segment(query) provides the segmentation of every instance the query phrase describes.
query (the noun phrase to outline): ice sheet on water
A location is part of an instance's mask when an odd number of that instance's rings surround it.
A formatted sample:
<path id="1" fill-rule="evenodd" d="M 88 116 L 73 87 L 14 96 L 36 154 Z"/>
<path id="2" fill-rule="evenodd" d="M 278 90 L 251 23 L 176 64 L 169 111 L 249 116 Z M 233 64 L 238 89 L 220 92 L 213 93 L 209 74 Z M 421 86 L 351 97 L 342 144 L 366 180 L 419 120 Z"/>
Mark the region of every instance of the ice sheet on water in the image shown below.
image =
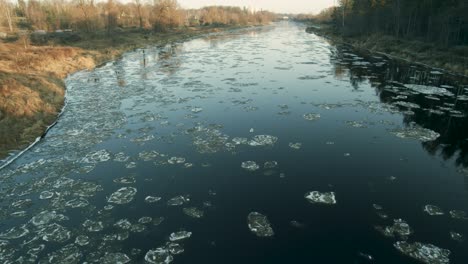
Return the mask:
<path id="1" fill-rule="evenodd" d="M 445 214 L 443 210 L 439 207 L 434 205 L 425 205 L 423 209 L 423 211 L 432 216 L 443 215 Z"/>
<path id="2" fill-rule="evenodd" d="M 179 206 L 184 204 L 190 201 L 190 199 L 189 195 L 180 195 L 175 197 L 174 197 L 170 199 L 167 201 L 167 205 L 172 206 Z"/>
<path id="3" fill-rule="evenodd" d="M 268 219 L 266 216 L 260 213 L 256 212 L 252 212 L 248 214 L 247 219 L 248 226 L 249 230 L 259 237 L 270 237 L 274 235 L 274 232 Z"/>
<path id="4" fill-rule="evenodd" d="M 248 140 L 249 141 L 247 138 L 235 137 L 236 138 L 232 138 L 232 142 L 236 145 L 244 145 L 248 144 Z"/>
<path id="5" fill-rule="evenodd" d="M 304 114 L 303 117 L 305 119 L 309 121 L 313 121 L 317 120 L 321 118 L 321 115 L 320 114 L 312 113 L 306 113 L 308 114 Z"/>
<path id="6" fill-rule="evenodd" d="M 133 187 L 123 187 L 112 193 L 108 200 L 109 203 L 122 204 L 126 204 L 131 202 L 137 192 L 137 189 Z"/>
<path id="7" fill-rule="evenodd" d="M 255 171 L 259 169 L 260 167 L 256 162 L 252 161 L 244 161 L 246 162 L 242 162 L 241 165 L 242 168 L 247 170 L 250 171 Z"/>
<path id="8" fill-rule="evenodd" d="M 99 262 L 102 264 L 125 264 L 130 262 L 131 260 L 126 254 L 118 252 L 119 253 L 107 253 L 101 258 Z"/>
<path id="9" fill-rule="evenodd" d="M 250 140 L 248 144 L 251 146 L 272 146 L 277 142 L 278 138 L 274 136 L 268 135 L 256 135 Z"/>
<path id="10" fill-rule="evenodd" d="M 139 218 L 138 221 L 140 224 L 147 224 L 151 222 L 153 220 L 152 217 L 146 216 Z"/>
<path id="11" fill-rule="evenodd" d="M 185 207 L 187 208 L 183 208 L 183 212 L 187 215 L 193 218 L 202 218 L 204 215 L 204 211 L 196 207 Z"/>
<path id="12" fill-rule="evenodd" d="M 171 241 L 177 241 L 186 239 L 191 237 L 192 236 L 192 232 L 184 231 L 179 231 L 170 234 L 169 239 Z"/>
<path id="13" fill-rule="evenodd" d="M 335 204 L 337 203 L 334 192 L 326 192 L 322 193 L 317 191 L 313 191 L 305 194 L 305 198 L 311 203 L 331 204 Z"/>
<path id="14" fill-rule="evenodd" d="M 394 247 L 398 250 L 403 254 L 413 258 L 424 263 L 429 264 L 446 264 L 450 263 L 450 254 L 451 254 L 450 250 L 440 248 L 434 245 L 430 244 L 424 244 L 419 242 L 411 243 L 403 241 L 399 241 L 394 244 Z"/>
<path id="15" fill-rule="evenodd" d="M 419 140 L 423 142 L 426 142 L 433 141 L 440 137 L 440 134 L 429 129 L 423 128 L 417 125 L 413 124 L 409 127 L 404 129 L 395 130 L 391 132 L 398 137 L 406 139 L 414 139 Z"/>
<path id="16" fill-rule="evenodd" d="M 154 264 L 168 264 L 172 262 L 173 261 L 173 257 L 170 253 L 168 249 L 164 248 L 156 248 L 156 249 L 148 251 L 145 256 L 145 260 L 147 263 Z"/>

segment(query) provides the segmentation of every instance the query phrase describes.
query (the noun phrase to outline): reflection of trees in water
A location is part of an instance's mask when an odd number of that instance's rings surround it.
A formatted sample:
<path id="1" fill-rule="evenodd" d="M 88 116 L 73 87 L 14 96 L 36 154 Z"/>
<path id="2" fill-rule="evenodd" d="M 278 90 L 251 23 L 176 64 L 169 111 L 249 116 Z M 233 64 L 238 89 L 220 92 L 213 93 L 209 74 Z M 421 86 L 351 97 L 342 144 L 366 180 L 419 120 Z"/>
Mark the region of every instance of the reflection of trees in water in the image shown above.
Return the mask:
<path id="1" fill-rule="evenodd" d="M 409 102 L 419 105 L 421 109 L 411 109 L 414 114 L 404 113 L 404 123 L 407 127 L 413 122 L 422 127 L 430 129 L 439 133 L 440 137 L 436 141 L 422 143 L 423 148 L 432 155 L 438 154 L 445 160 L 455 158 L 456 165 L 468 167 L 468 101 L 458 99 L 464 94 L 464 87 L 468 82 L 467 78 L 441 74 L 436 71 L 420 66 L 409 65 L 398 61 L 389 60 L 380 56 L 374 56 L 367 54 L 356 54 L 365 59 L 356 61 L 372 63 L 368 65 L 353 65 L 356 59 L 349 55 L 347 47 L 338 46 L 331 56 L 331 60 L 334 66 L 335 76 L 343 81 L 347 75 L 354 89 L 358 89 L 360 84 L 370 82 L 381 102 L 390 103 L 397 101 Z M 426 97 L 428 95 L 412 93 L 407 84 L 416 85 L 423 85 L 429 87 L 439 87 L 444 84 L 455 88 L 445 88 L 455 95 L 450 97 L 444 96 L 438 101 Z M 457 117 L 446 111 L 442 114 L 431 113 L 428 109 L 440 109 L 461 111 L 464 117 Z M 409 110 L 402 106 L 398 106 L 401 111 Z M 396 99 L 398 95 L 408 96 Z M 388 88 L 401 89 L 397 91 Z"/>
<path id="2" fill-rule="evenodd" d="M 164 46 L 159 47 L 155 52 L 155 60 L 158 66 L 158 70 L 170 76 L 177 72 L 177 71 L 182 65 L 182 59 L 180 56 L 184 49 L 183 43 L 171 43 Z M 145 55 L 145 64 L 147 63 L 147 59 Z"/>

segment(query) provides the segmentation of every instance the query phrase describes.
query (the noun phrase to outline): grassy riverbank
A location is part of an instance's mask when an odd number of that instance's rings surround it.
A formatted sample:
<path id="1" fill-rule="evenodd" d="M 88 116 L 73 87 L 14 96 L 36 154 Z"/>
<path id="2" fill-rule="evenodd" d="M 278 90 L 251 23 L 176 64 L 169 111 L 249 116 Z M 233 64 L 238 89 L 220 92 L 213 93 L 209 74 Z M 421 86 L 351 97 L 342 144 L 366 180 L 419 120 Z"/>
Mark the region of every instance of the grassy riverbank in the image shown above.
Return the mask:
<path id="1" fill-rule="evenodd" d="M 0 159 L 5 158 L 11 151 L 23 149 L 44 133 L 47 127 L 54 122 L 64 103 L 65 88 L 64 79 L 68 74 L 84 69 L 91 69 L 107 61 L 114 60 L 127 51 L 153 44 L 160 44 L 184 39 L 203 34 L 233 29 L 238 27 L 194 27 L 162 33 L 158 33 L 137 29 L 121 30 L 110 34 L 104 32 L 89 34 L 81 34 L 65 35 L 57 37 L 41 37 L 40 41 L 41 45 L 32 45 L 26 39 L 7 40 L 0 44 Z"/>
<path id="2" fill-rule="evenodd" d="M 306 31 L 312 33 L 325 37 L 337 43 L 345 43 L 353 46 L 359 49 L 365 49 L 374 52 L 383 53 L 394 58 L 406 60 L 415 63 L 424 64 L 433 67 L 443 69 L 449 72 L 468 76 L 468 46 L 443 47 L 437 45 L 416 40 L 403 40 L 390 36 L 378 34 L 355 36 L 343 36 L 338 32 L 334 31 L 330 26 L 327 25 L 309 26 Z"/>

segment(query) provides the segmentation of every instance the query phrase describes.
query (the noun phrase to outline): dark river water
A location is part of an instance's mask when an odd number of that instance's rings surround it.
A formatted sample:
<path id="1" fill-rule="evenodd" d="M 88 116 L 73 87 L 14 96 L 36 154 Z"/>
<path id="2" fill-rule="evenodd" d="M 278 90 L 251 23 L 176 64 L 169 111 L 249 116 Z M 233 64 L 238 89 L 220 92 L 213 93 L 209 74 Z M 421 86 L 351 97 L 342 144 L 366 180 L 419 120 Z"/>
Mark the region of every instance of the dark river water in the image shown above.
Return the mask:
<path id="1" fill-rule="evenodd" d="M 353 263 L 468 263 L 468 168 L 468 81 L 435 70 L 393 61 L 380 55 L 359 53 L 345 46 L 337 46 L 318 36 L 305 33 L 305 26 L 285 22 L 266 27 L 215 34 L 183 42 L 137 50 L 92 71 L 79 72 L 67 78 L 67 107 L 58 122 L 40 142 L 0 172 L 0 263 Z"/>

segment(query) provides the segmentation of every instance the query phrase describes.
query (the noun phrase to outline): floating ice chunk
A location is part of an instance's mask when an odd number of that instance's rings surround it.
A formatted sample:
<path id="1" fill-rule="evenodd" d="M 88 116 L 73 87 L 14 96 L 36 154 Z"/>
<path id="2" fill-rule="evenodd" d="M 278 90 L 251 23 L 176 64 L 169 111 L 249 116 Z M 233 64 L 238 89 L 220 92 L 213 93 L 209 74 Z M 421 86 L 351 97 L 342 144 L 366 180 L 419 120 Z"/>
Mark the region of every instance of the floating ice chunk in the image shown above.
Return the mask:
<path id="1" fill-rule="evenodd" d="M 204 215 L 204 211 L 201 210 L 196 207 L 186 207 L 188 208 L 183 208 L 183 212 L 187 215 L 193 218 L 202 218 Z"/>
<path id="2" fill-rule="evenodd" d="M 418 93 L 428 95 L 438 95 L 453 96 L 453 93 L 452 93 L 446 89 L 445 88 L 437 87 L 423 85 L 411 84 L 406 84 L 407 87 L 412 90 Z"/>
<path id="3" fill-rule="evenodd" d="M 128 175 L 130 176 L 126 176 L 114 179 L 113 182 L 123 184 L 132 184 L 136 182 L 136 179 L 134 175 Z"/>
<path id="4" fill-rule="evenodd" d="M 157 226 L 161 224 L 164 220 L 166 218 L 162 217 L 157 217 L 153 219 L 153 225 Z"/>
<path id="5" fill-rule="evenodd" d="M 80 246 L 85 246 L 89 244 L 90 243 L 89 238 L 88 236 L 84 235 L 80 235 L 75 238 L 75 244 L 76 244 Z"/>
<path id="6" fill-rule="evenodd" d="M 236 137 L 231 140 L 235 143 L 233 144 L 239 145 L 244 144 L 248 144 L 249 140 L 246 138 Z"/>
<path id="7" fill-rule="evenodd" d="M 191 112 L 196 113 L 202 112 L 203 110 L 203 108 L 199 107 L 194 107 L 196 108 L 192 108 L 191 111 Z"/>
<path id="8" fill-rule="evenodd" d="M 164 248 L 156 248 L 158 249 L 150 250 L 148 251 L 145 256 L 145 260 L 147 263 L 154 264 L 168 264 L 172 262 L 173 258 L 168 249 Z"/>
<path id="9" fill-rule="evenodd" d="M 32 218 L 30 222 L 34 225 L 37 226 L 45 225 L 50 223 L 54 221 L 60 221 L 69 219 L 65 216 L 61 214 L 57 214 L 56 211 L 43 211 L 33 217 Z"/>
<path id="10" fill-rule="evenodd" d="M 152 221 L 152 217 L 146 216 L 144 217 L 142 217 L 137 221 L 142 224 L 147 224 L 151 222 Z"/>
<path id="11" fill-rule="evenodd" d="M 0 233 L 0 238 L 3 239 L 15 239 L 23 237 L 27 235 L 30 231 L 23 225 L 24 226 L 15 227 L 11 228 L 8 230 L 2 233 Z"/>
<path id="12" fill-rule="evenodd" d="M 147 229 L 146 228 L 143 224 L 137 223 L 139 224 L 133 224 L 130 229 L 131 232 L 138 233 L 142 232 Z"/>
<path id="13" fill-rule="evenodd" d="M 361 121 L 347 121 L 346 123 L 350 126 L 354 127 L 355 128 L 366 128 L 366 125 Z"/>
<path id="14" fill-rule="evenodd" d="M 290 148 L 298 150 L 299 149 L 302 147 L 302 143 L 289 143 L 289 146 Z"/>
<path id="15" fill-rule="evenodd" d="M 61 243 L 66 241 L 67 240 L 71 237 L 71 232 L 69 231 L 64 227 L 58 224 L 54 223 L 52 224 L 47 226 L 43 228 L 39 231 L 39 233 L 44 241 Z"/>
<path id="16" fill-rule="evenodd" d="M 130 162 L 126 164 L 125 163 L 125 167 L 128 169 L 136 168 L 137 164 L 136 162 Z"/>
<path id="17" fill-rule="evenodd" d="M 114 226 L 125 230 L 129 230 L 131 227 L 132 226 L 131 222 L 126 219 L 121 219 L 115 223 Z"/>
<path id="18" fill-rule="evenodd" d="M 103 149 L 104 150 L 95 151 L 90 153 L 85 156 L 82 160 L 83 163 L 87 163 L 94 164 L 107 161 L 111 159 L 111 155 L 107 150 Z"/>
<path id="19" fill-rule="evenodd" d="M 126 153 L 120 152 L 116 154 L 115 153 L 114 160 L 115 162 L 119 162 L 123 163 L 128 161 L 130 157 L 126 155 L 124 154 Z"/>
<path id="20" fill-rule="evenodd" d="M 184 249 L 180 244 L 176 243 L 169 243 L 167 246 L 167 248 L 171 254 L 176 255 L 180 254 L 184 252 Z"/>
<path id="21" fill-rule="evenodd" d="M 250 171 L 254 171 L 259 169 L 260 168 L 258 164 L 256 162 L 252 161 L 244 161 L 246 162 L 242 162 L 241 165 L 242 168 L 247 170 Z"/>
<path id="22" fill-rule="evenodd" d="M 278 166 L 278 162 L 276 161 L 268 161 L 264 163 L 264 168 L 266 169 L 270 169 L 274 168 Z"/>
<path id="23" fill-rule="evenodd" d="M 255 132 L 254 131 L 254 129 L 252 128 L 248 131 L 251 133 Z"/>
<path id="24" fill-rule="evenodd" d="M 106 253 L 105 256 L 102 257 L 99 262 L 103 264 L 125 264 L 130 262 L 131 260 L 126 254 L 122 253 Z"/>
<path id="25" fill-rule="evenodd" d="M 52 198 L 54 194 L 53 192 L 48 191 L 44 191 L 40 193 L 39 199 L 43 200 Z"/>
<path id="26" fill-rule="evenodd" d="M 320 114 L 310 113 L 306 113 L 308 114 L 304 114 L 303 117 L 305 119 L 309 121 L 314 121 L 320 119 L 321 115 Z"/>
<path id="27" fill-rule="evenodd" d="M 144 161 L 150 161 L 155 159 L 160 156 L 160 153 L 155 151 L 144 151 L 139 153 L 139 158 Z"/>
<path id="28" fill-rule="evenodd" d="M 252 232 L 259 237 L 270 237 L 274 235 L 274 232 L 269 221 L 266 216 L 261 214 L 262 213 L 255 212 L 251 212 L 247 217 L 248 226 L 251 231 Z"/>
<path id="29" fill-rule="evenodd" d="M 393 103 L 395 105 L 401 106 L 412 109 L 417 109 L 421 108 L 420 106 L 414 103 L 402 101 L 398 101 Z"/>
<path id="30" fill-rule="evenodd" d="M 400 130 L 396 130 L 391 132 L 394 134 L 398 137 L 406 139 L 406 138 L 411 139 L 415 139 L 419 140 L 423 142 L 427 142 L 435 140 L 440 137 L 440 134 L 431 130 L 427 129 L 417 126 L 413 126 L 413 127 Z"/>
<path id="31" fill-rule="evenodd" d="M 185 162 L 185 158 L 181 157 L 171 157 L 168 161 L 169 164 L 181 164 Z"/>
<path id="32" fill-rule="evenodd" d="M 16 201 L 11 204 L 12 207 L 19 208 L 28 207 L 33 204 L 31 199 L 22 199 L 17 201 Z"/>
<path id="33" fill-rule="evenodd" d="M 434 205 L 425 205 L 423 211 L 432 216 L 440 215 L 444 215 L 444 214 L 443 210 L 439 207 Z"/>
<path id="34" fill-rule="evenodd" d="M 170 206 L 179 206 L 190 201 L 190 199 L 188 195 L 181 195 L 174 197 L 169 200 L 168 200 L 167 204 Z"/>
<path id="35" fill-rule="evenodd" d="M 440 248 L 434 245 L 430 244 L 425 244 L 418 242 L 413 243 L 409 243 L 404 241 L 399 241 L 394 244 L 394 247 L 398 250 L 403 254 L 413 258 L 427 264 L 448 264 L 450 261 L 449 257 L 451 253 L 450 250 Z"/>
<path id="36" fill-rule="evenodd" d="M 87 231 L 92 232 L 98 232 L 103 230 L 104 228 L 103 223 L 101 221 L 97 221 L 87 220 L 82 224 L 87 230 Z"/>
<path id="37" fill-rule="evenodd" d="M 410 227 L 404 220 L 400 219 L 395 219 L 393 224 L 394 225 L 385 227 L 386 228 L 377 227 L 375 228 L 379 231 L 384 235 L 388 237 L 393 237 L 398 236 L 401 238 L 405 238 L 412 234 L 412 230 Z"/>
<path id="38" fill-rule="evenodd" d="M 464 240 L 464 236 L 462 234 L 452 231 L 450 233 L 451 240 L 452 239 L 458 242 L 463 242 Z"/>
<path id="39" fill-rule="evenodd" d="M 272 146 L 277 142 L 278 138 L 274 136 L 268 135 L 255 135 L 252 140 L 250 140 L 248 144 L 251 146 Z"/>
<path id="40" fill-rule="evenodd" d="M 80 259 L 82 258 L 82 254 L 79 249 L 79 248 L 72 244 L 69 244 L 58 250 L 48 255 L 48 263 L 67 264 L 76 264 L 80 263 Z"/>
<path id="41" fill-rule="evenodd" d="M 186 239 L 191 237 L 192 233 L 193 232 L 183 231 L 178 231 L 180 232 L 175 232 L 170 234 L 169 239 L 171 241 L 177 241 Z"/>
<path id="42" fill-rule="evenodd" d="M 465 211 L 457 210 L 452 210 L 449 212 L 451 217 L 455 219 L 457 219 L 468 220 L 468 215 Z"/>
<path id="43" fill-rule="evenodd" d="M 159 197 L 152 196 L 148 196 L 145 198 L 145 202 L 148 203 L 154 203 L 159 201 L 163 198 Z"/>
<path id="44" fill-rule="evenodd" d="M 311 203 L 334 204 L 336 204 L 335 193 L 333 192 L 328 192 L 322 193 L 317 191 L 313 191 L 305 194 L 305 198 Z"/>
<path id="45" fill-rule="evenodd" d="M 291 221 L 290 220 L 290 225 L 296 228 L 305 228 L 306 226 L 305 224 L 295 220 Z"/>
<path id="46" fill-rule="evenodd" d="M 89 202 L 85 199 L 80 197 L 80 198 L 73 199 L 66 202 L 65 205 L 65 206 L 73 208 L 80 208 L 85 207 L 89 205 Z"/>
<path id="47" fill-rule="evenodd" d="M 119 189 L 115 192 L 108 198 L 108 202 L 110 203 L 121 204 L 125 204 L 130 203 L 133 199 L 137 191 L 137 189 L 133 187 L 124 187 Z"/>

